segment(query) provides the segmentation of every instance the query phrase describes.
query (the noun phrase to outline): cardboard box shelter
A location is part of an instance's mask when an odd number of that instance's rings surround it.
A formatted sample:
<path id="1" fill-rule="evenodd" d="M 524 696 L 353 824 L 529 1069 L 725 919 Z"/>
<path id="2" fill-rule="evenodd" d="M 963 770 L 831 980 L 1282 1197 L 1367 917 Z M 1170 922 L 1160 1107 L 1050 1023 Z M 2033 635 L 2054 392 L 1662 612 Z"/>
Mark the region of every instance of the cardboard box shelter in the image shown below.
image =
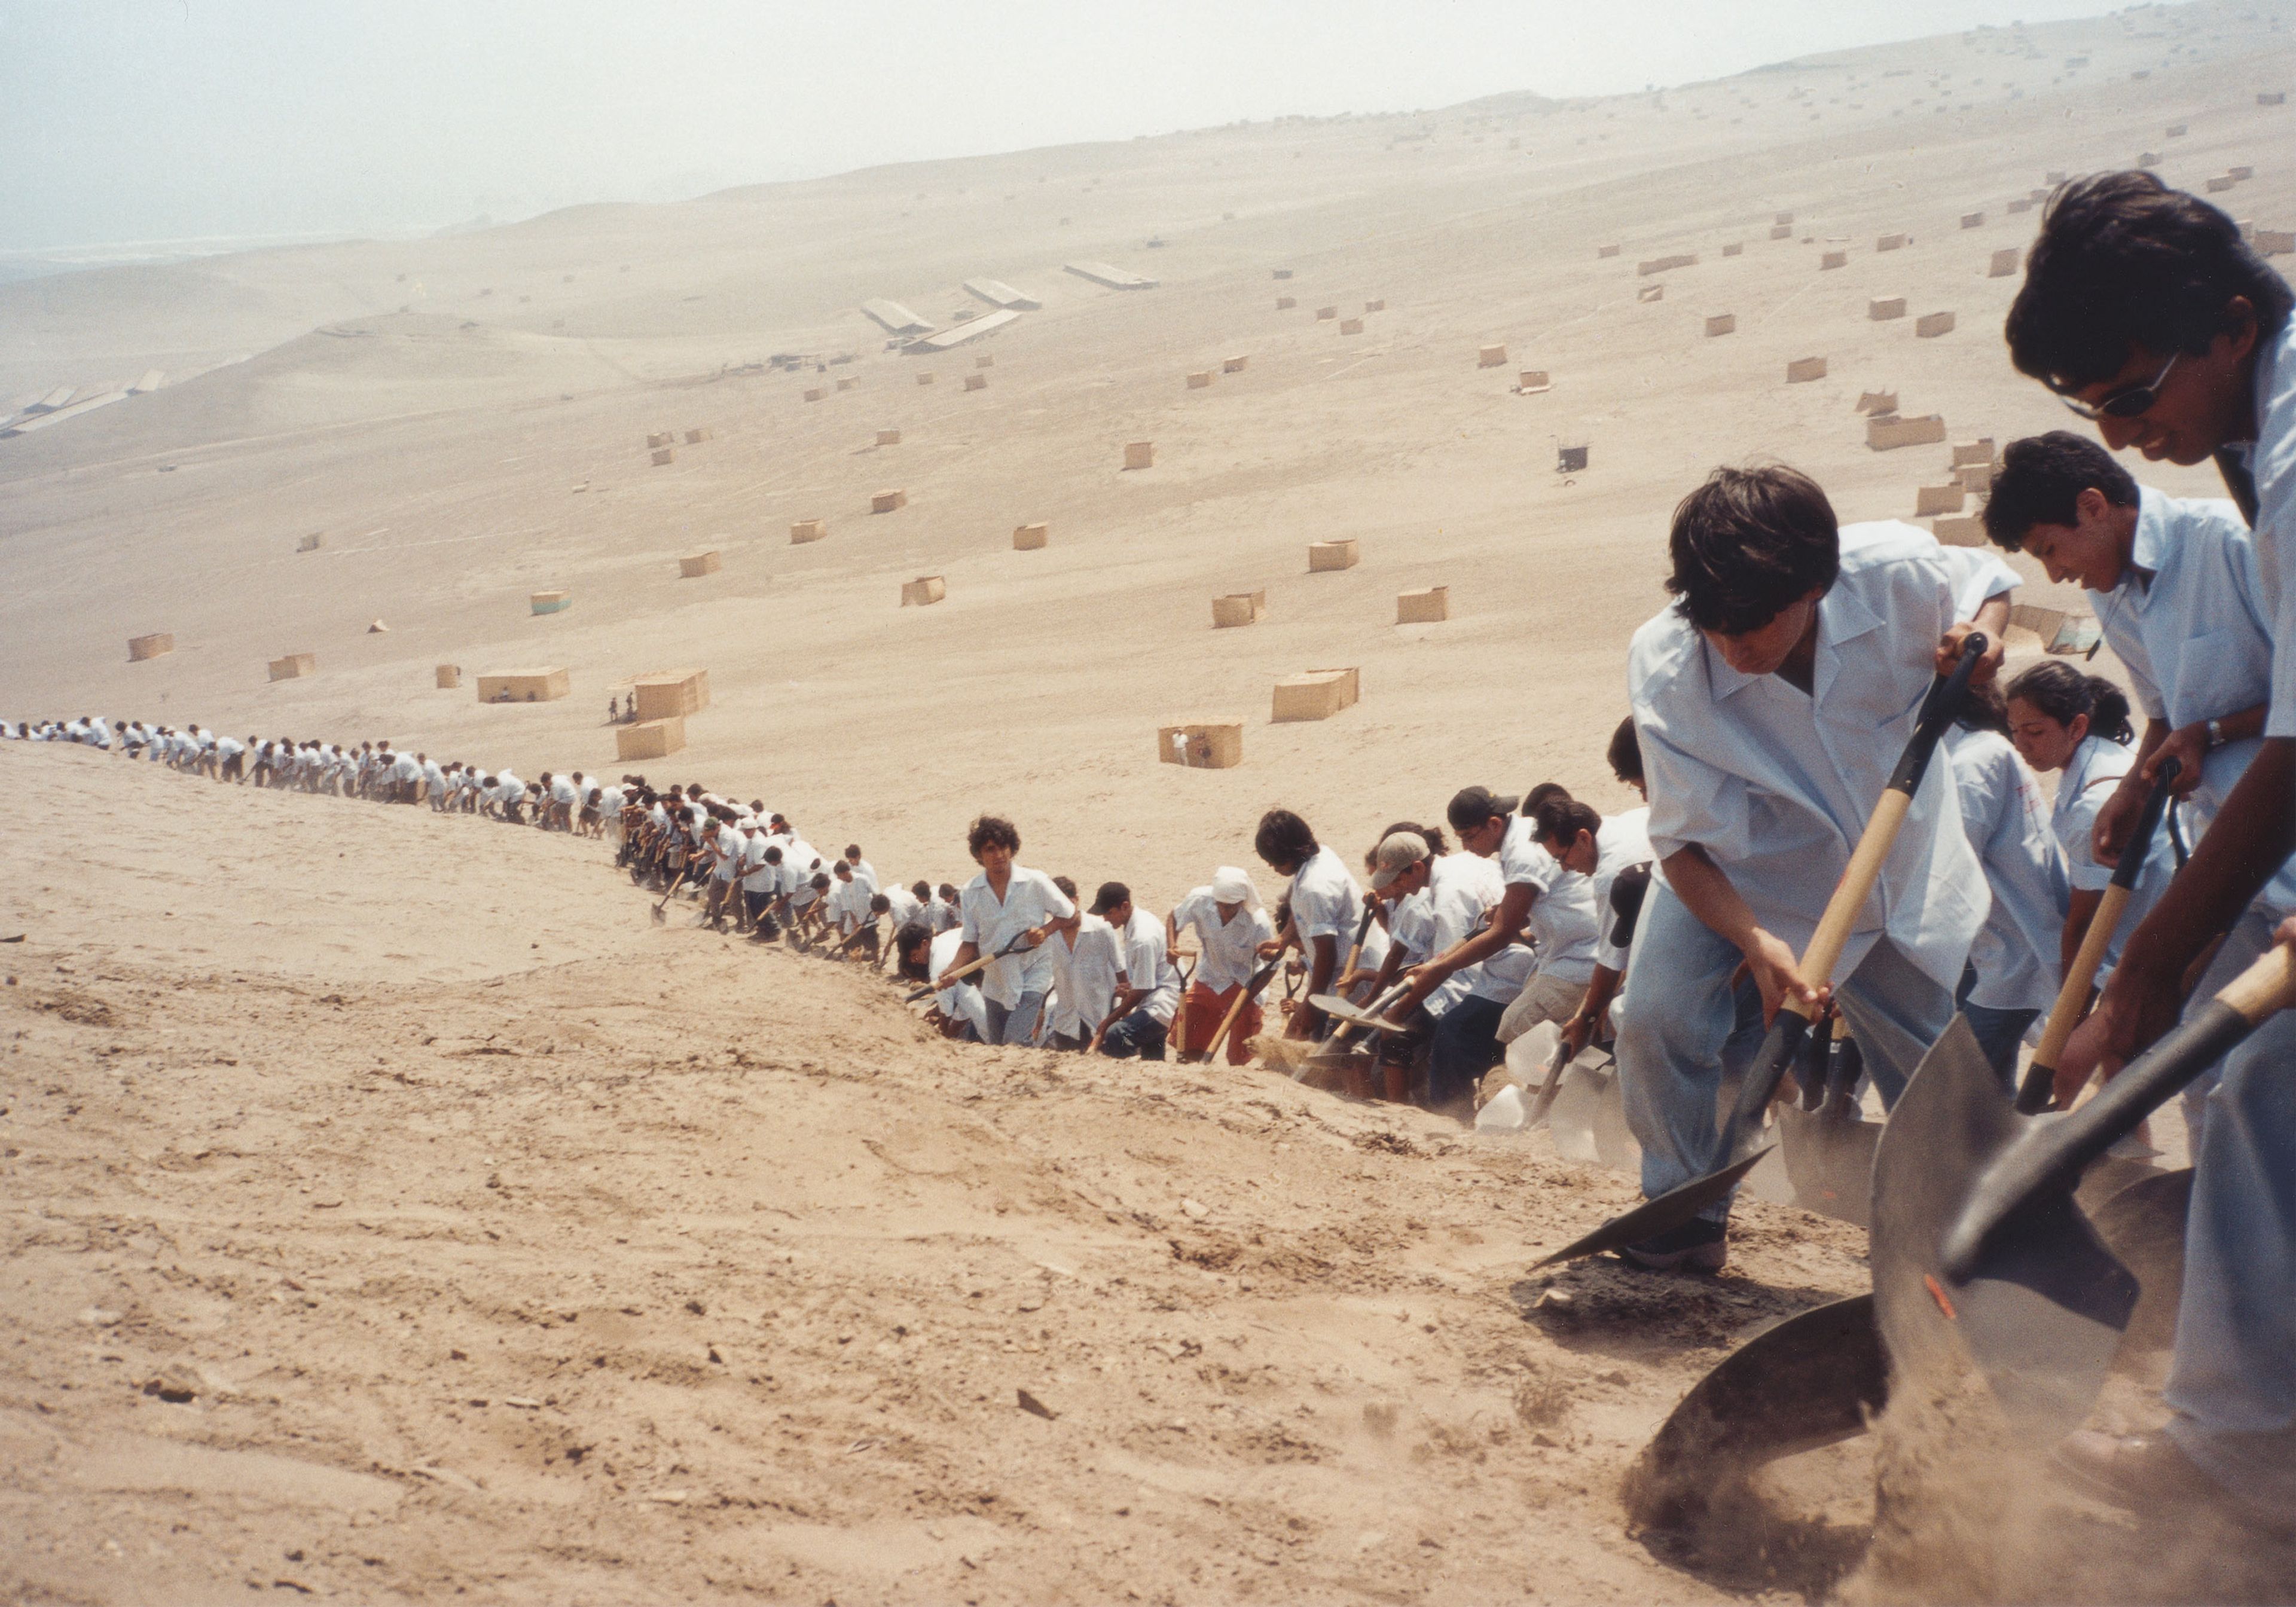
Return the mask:
<path id="1" fill-rule="evenodd" d="M 530 594 L 529 600 L 530 612 L 535 615 L 544 615 L 563 611 L 570 607 L 570 594 L 563 590 L 545 590 Z"/>
<path id="2" fill-rule="evenodd" d="M 853 389 L 857 385 L 857 379 L 854 377 L 839 377 L 834 382 L 836 390 L 842 391 Z M 808 400 L 820 399 L 821 393 L 817 390 L 808 393 Z"/>
<path id="3" fill-rule="evenodd" d="M 570 674 L 564 668 L 539 668 L 480 673 L 477 684 L 477 698 L 481 703 L 549 701 L 568 696 L 570 687 Z"/>
<path id="4" fill-rule="evenodd" d="M 1551 390 L 1552 385 L 1548 371 L 1524 370 L 1519 372 L 1517 389 L 1521 394 L 1538 394 Z"/>
<path id="5" fill-rule="evenodd" d="M 1243 723 L 1240 720 L 1216 720 L 1162 726 L 1158 732 L 1158 756 L 1160 761 L 1192 767 L 1225 768 L 1240 765 L 1242 754 Z"/>
<path id="6" fill-rule="evenodd" d="M 1768 238 L 1773 242 L 1791 239 L 1792 234 L 1792 225 L 1784 224 L 1772 225 L 1768 231 Z"/>
<path id="7" fill-rule="evenodd" d="M 1383 298 L 1365 301 L 1364 310 L 1366 315 L 1385 311 L 1387 304 Z"/>
<path id="8" fill-rule="evenodd" d="M 902 585 L 900 606 L 928 605 L 942 601 L 946 594 L 945 578 L 940 576 L 920 577 Z"/>
<path id="9" fill-rule="evenodd" d="M 324 531 L 306 535 L 299 538 L 296 551 L 299 553 L 319 550 L 324 545 Z"/>
<path id="10" fill-rule="evenodd" d="M 1223 372 L 1228 373 L 1234 373 L 1245 372 L 1250 359 L 1248 355 L 1234 355 L 1224 359 L 1222 366 Z"/>
<path id="11" fill-rule="evenodd" d="M 681 716 L 669 716 L 619 726 L 616 731 L 616 758 L 620 762 L 663 758 L 683 750 L 685 745 L 685 722 Z"/>
<path id="12" fill-rule="evenodd" d="M 1996 456 L 1996 444 L 1993 438 L 1980 438 L 1971 441 L 1953 443 L 1951 463 L 1956 468 L 1969 464 L 1991 464 Z"/>
<path id="13" fill-rule="evenodd" d="M 2003 277 L 2013 275 L 2019 269 L 2021 259 L 2021 248 L 2008 247 L 1995 250 L 1990 256 L 1988 277 Z"/>
<path id="14" fill-rule="evenodd" d="M 1898 394 L 1894 389 L 1862 392 L 1855 411 L 1868 414 L 1895 414 L 1898 406 Z"/>
<path id="15" fill-rule="evenodd" d="M 1650 303 L 1662 300 L 1664 293 L 1664 284 L 1655 284 L 1637 288 L 1637 300 L 1641 303 Z"/>
<path id="16" fill-rule="evenodd" d="M 316 672 L 316 655 L 310 652 L 299 652 L 289 654 L 270 661 L 268 667 L 269 680 L 275 682 L 285 679 L 308 676 Z"/>
<path id="17" fill-rule="evenodd" d="M 964 376 L 963 389 L 966 391 L 976 391 L 985 389 L 988 383 L 988 378 L 985 373 L 976 373 Z"/>
<path id="18" fill-rule="evenodd" d="M 808 403 L 817 402 L 824 398 L 826 392 L 823 388 L 809 388 L 803 392 L 803 399 Z"/>
<path id="19" fill-rule="evenodd" d="M 1967 547 L 1980 547 L 1985 545 L 1987 540 L 1980 517 L 1968 516 L 1936 518 L 1932 522 L 1932 533 L 1941 545 Z"/>
<path id="20" fill-rule="evenodd" d="M 1956 314 L 1951 311 L 1939 311 L 1921 316 L 1915 320 L 1915 332 L 1917 338 L 1934 338 L 1952 332 L 1956 326 Z"/>
<path id="21" fill-rule="evenodd" d="M 1822 270 L 1840 269 L 1847 266 L 1847 252 L 1843 250 L 1829 250 L 1823 253 L 1820 266 Z"/>
<path id="22" fill-rule="evenodd" d="M 1479 350 L 1479 366 L 1484 368 L 1505 366 L 1507 361 L 1507 351 L 1505 344 L 1484 345 Z"/>
<path id="23" fill-rule="evenodd" d="M 1339 332 L 1343 335 L 1354 335 L 1362 333 L 1365 327 L 1363 319 L 1359 317 L 1342 319 L 1339 325 Z"/>
<path id="24" fill-rule="evenodd" d="M 1322 307 L 1316 310 L 1316 321 L 1329 321 L 1338 317 L 1338 309 L 1335 305 Z"/>
<path id="25" fill-rule="evenodd" d="M 1136 441 L 1126 444 L 1123 466 L 1126 471 L 1150 469 L 1153 466 L 1155 460 L 1155 448 L 1152 441 Z"/>
<path id="26" fill-rule="evenodd" d="M 1790 361 L 1786 369 L 1786 383 L 1806 382 L 1827 377 L 1827 359 L 1823 357 L 1810 357 Z"/>
<path id="27" fill-rule="evenodd" d="M 653 450 L 650 455 L 651 466 L 666 466 L 673 463 L 676 457 L 676 448 L 669 447 L 665 447 Z"/>
<path id="28" fill-rule="evenodd" d="M 1621 245 L 1615 243 L 1598 246 L 1597 252 L 1598 259 L 1610 258 L 1619 257 L 1621 251 Z"/>
<path id="29" fill-rule="evenodd" d="M 1255 624 L 1267 614 L 1267 594 L 1265 587 L 1250 592 L 1217 596 L 1212 601 L 1214 628 L 1239 627 Z"/>
<path id="30" fill-rule="evenodd" d="M 1948 484 L 1923 486 L 1917 488 L 1915 513 L 1916 517 L 1960 512 L 1965 504 L 1966 490 L 1958 481 Z"/>
<path id="31" fill-rule="evenodd" d="M 1731 314 L 1709 315 L 1704 321 L 1704 333 L 1709 338 L 1718 337 L 1734 332 L 1736 326 L 1734 315 Z"/>
<path id="32" fill-rule="evenodd" d="M 1015 528 L 1013 538 L 1013 545 L 1015 550 L 1040 550 L 1048 546 L 1049 528 L 1046 522 L 1023 524 Z"/>
<path id="33" fill-rule="evenodd" d="M 1969 494 L 1981 496 L 1989 492 L 1995 471 L 1995 466 L 1988 463 L 1966 464 L 1953 469 L 1954 477 Z"/>
<path id="34" fill-rule="evenodd" d="M 127 644 L 129 661 L 134 662 L 147 660 L 171 653 L 174 649 L 174 640 L 171 633 L 153 633 L 129 638 Z"/>
<path id="35" fill-rule="evenodd" d="M 1982 226 L 1986 220 L 1986 214 L 1980 210 L 1962 215 L 1960 218 L 1960 228 L 1968 229 Z"/>
<path id="36" fill-rule="evenodd" d="M 1743 242 L 1734 242 L 1724 244 L 1721 255 L 1726 258 L 1742 257 L 1743 250 Z"/>
<path id="37" fill-rule="evenodd" d="M 1351 668 L 1315 669 L 1280 679 L 1275 685 L 1271 719 L 1278 723 L 1326 719 L 1357 702 L 1359 693 L 1358 669 Z"/>
<path id="38" fill-rule="evenodd" d="M 685 433 L 685 443 L 690 446 L 701 444 L 714 439 L 714 430 L 709 427 L 698 427 L 688 429 Z"/>
<path id="39" fill-rule="evenodd" d="M 1398 599 L 1397 624 L 1439 622 L 1449 619 L 1447 586 L 1439 586 L 1399 593 Z"/>
<path id="40" fill-rule="evenodd" d="M 649 449 L 656 449 L 673 445 L 675 441 L 675 433 L 670 431 L 649 432 L 646 438 L 646 444 Z"/>
<path id="41" fill-rule="evenodd" d="M 1907 242 L 1907 236 L 1902 233 L 1888 233 L 1876 237 L 1876 252 L 1898 250 L 1905 248 Z"/>
<path id="42" fill-rule="evenodd" d="M 1649 276 L 1656 274 L 1696 265 L 1699 259 L 1695 253 L 1677 253 L 1637 262 L 1637 276 Z"/>
<path id="43" fill-rule="evenodd" d="M 1869 449 L 1888 450 L 1911 446 L 1942 443 L 1947 437 L 1942 415 L 1933 414 L 1907 418 L 1894 414 L 1871 416 L 1868 422 L 1867 439 Z"/>
<path id="44" fill-rule="evenodd" d="M 449 664 L 439 664 L 434 670 L 434 685 L 437 689 L 457 689 L 461 684 L 462 673 L 459 666 Z"/>
<path id="45" fill-rule="evenodd" d="M 1276 310 L 1289 310 L 1296 307 L 1297 302 L 1296 298 L 1286 296 L 1276 298 L 1275 305 Z"/>
<path id="46" fill-rule="evenodd" d="M 679 562 L 680 578 L 699 578 L 721 571 L 722 566 L 720 555 L 717 550 L 711 549 L 681 556 Z"/>
<path id="47" fill-rule="evenodd" d="M 1902 296 L 1872 298 L 1869 301 L 1869 321 L 1886 321 L 1904 317 L 1906 308 L 1906 299 Z"/>
<path id="48" fill-rule="evenodd" d="M 880 430 L 876 432 L 875 444 L 879 447 L 886 447 L 900 444 L 902 438 L 902 430 L 896 429 L 890 430 Z"/>
<path id="49" fill-rule="evenodd" d="M 1273 271 L 1273 277 L 1278 281 L 1290 280 L 1293 275 L 1293 270 L 1289 268 L 1277 268 Z"/>
<path id="50" fill-rule="evenodd" d="M 1340 538 L 1308 544 L 1308 567 L 1310 573 L 1343 570 L 1353 567 L 1360 561 L 1357 538 Z"/>
<path id="51" fill-rule="evenodd" d="M 823 540 L 827 534 L 825 521 L 818 519 L 793 521 L 791 527 L 791 541 L 793 545 Z"/>
<path id="52" fill-rule="evenodd" d="M 873 495 L 871 512 L 874 513 L 884 513 L 896 511 L 906 505 L 907 500 L 905 490 L 896 488 L 880 491 Z"/>
<path id="53" fill-rule="evenodd" d="M 1185 376 L 1185 386 L 1189 389 L 1200 389 L 1208 388 L 1212 382 L 1212 373 L 1208 371 L 1189 372 Z"/>
<path id="54" fill-rule="evenodd" d="M 633 681 L 632 702 L 640 721 L 694 714 L 708 707 L 710 700 L 706 669 L 688 668 L 651 672 L 637 676 Z"/>

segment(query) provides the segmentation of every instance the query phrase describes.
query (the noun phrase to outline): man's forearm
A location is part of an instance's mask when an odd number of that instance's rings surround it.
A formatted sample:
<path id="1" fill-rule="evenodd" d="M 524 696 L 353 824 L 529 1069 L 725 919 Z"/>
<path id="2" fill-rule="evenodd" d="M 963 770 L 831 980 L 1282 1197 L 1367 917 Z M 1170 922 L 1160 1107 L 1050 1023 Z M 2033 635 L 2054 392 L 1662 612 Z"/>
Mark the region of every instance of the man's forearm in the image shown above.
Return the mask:
<path id="1" fill-rule="evenodd" d="M 2232 926 L 2296 849 L 2296 738 L 2274 738 L 2265 741 L 2184 868 L 2125 942 L 2122 963 L 2178 968 L 2204 944 Z"/>
<path id="2" fill-rule="evenodd" d="M 1742 950 L 1746 949 L 1758 926 L 1751 910 L 1725 873 L 1699 845 L 1690 844 L 1662 860 L 1667 883 L 1688 910 L 1708 928 Z"/>

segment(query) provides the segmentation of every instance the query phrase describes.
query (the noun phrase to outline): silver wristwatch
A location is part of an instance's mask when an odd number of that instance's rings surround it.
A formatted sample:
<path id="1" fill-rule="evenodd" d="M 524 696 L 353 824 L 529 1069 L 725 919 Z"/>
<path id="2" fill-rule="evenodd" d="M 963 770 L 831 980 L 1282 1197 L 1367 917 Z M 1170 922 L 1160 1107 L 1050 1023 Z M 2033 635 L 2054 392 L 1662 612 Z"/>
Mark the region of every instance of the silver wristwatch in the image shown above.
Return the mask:
<path id="1" fill-rule="evenodd" d="M 2226 739 L 2220 718 L 2210 718 L 2205 725 L 2209 750 L 2213 750 L 2225 745 Z"/>

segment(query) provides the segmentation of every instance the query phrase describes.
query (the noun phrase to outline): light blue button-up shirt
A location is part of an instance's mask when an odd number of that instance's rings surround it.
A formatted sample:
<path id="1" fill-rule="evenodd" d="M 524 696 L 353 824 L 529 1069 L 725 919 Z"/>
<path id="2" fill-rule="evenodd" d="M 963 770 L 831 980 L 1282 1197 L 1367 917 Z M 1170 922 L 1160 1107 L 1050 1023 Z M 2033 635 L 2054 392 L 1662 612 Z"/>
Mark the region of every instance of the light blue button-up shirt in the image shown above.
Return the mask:
<path id="1" fill-rule="evenodd" d="M 2271 621 L 2251 532 L 2232 501 L 2217 499 L 2181 499 L 2143 487 L 2128 571 L 2110 593 L 2087 593 L 2107 643 L 2128 672 L 2137 704 L 2147 717 L 2178 729 L 2270 702 L 2275 669 Z M 2229 742 L 2208 754 L 2186 808 L 2193 824 L 2203 832 L 2262 744 L 2260 737 Z M 2281 912 L 2296 906 L 2296 868 L 2284 867 L 2259 898 L 2262 907 Z"/>
<path id="2" fill-rule="evenodd" d="M 2061 938 L 2070 897 L 2064 863 L 2050 828 L 2048 807 L 2034 778 L 2006 737 L 1992 731 L 1973 731 L 1957 725 L 1948 730 L 1944 746 L 1949 751 L 1963 825 L 1987 875 L 1992 905 L 1968 956 L 1976 977 L 1969 999 L 1974 1004 L 2005 1010 L 2048 1010 L 2058 990 Z"/>
<path id="3" fill-rule="evenodd" d="M 2263 596 L 2271 620 L 2275 653 L 2270 706 L 2265 734 L 2268 737 L 2296 737 L 2296 318 L 2276 335 L 2259 342 L 2254 367 L 2253 398 L 2258 430 L 2255 441 L 2233 447 L 2232 452 L 2247 466 L 2256 484 L 2259 508 L 2252 529 Z"/>
<path id="4" fill-rule="evenodd" d="M 1628 684 L 1650 794 L 1652 848 L 1662 857 L 1697 843 L 1726 875 L 1762 926 L 1801 953 L 1911 734 L 1935 676 L 1935 648 L 1948 629 L 2015 585 L 2015 575 L 1988 550 L 1943 547 L 1928 533 L 1897 521 L 1844 526 L 1838 579 L 1820 602 L 1811 695 L 1774 675 L 1751 677 L 1734 669 L 1671 605 L 1636 631 L 1629 652 Z M 1991 904 L 1984 875 L 1963 830 L 1948 758 L 1940 755 L 1921 783 L 1876 888 L 1858 916 L 1834 974 L 1848 977 L 1885 931 L 1915 965 L 1950 992 Z"/>

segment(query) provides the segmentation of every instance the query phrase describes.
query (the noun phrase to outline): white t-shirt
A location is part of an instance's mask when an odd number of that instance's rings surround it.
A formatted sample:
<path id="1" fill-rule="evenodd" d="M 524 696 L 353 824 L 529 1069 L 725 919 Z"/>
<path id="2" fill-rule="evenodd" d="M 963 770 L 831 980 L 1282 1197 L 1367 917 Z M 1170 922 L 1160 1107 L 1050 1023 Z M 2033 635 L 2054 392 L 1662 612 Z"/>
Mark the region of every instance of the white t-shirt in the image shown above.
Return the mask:
<path id="1" fill-rule="evenodd" d="M 1136 904 L 1123 932 L 1124 966 L 1129 986 L 1144 993 L 1135 1007 L 1160 1023 L 1168 1025 L 1177 1011 L 1179 996 L 1178 972 L 1169 961 L 1162 922 Z"/>
<path id="2" fill-rule="evenodd" d="M 1311 957 L 1314 939 L 1329 935 L 1335 940 L 1337 964 L 1345 965 L 1362 915 L 1362 890 L 1339 854 L 1324 844 L 1296 871 L 1290 883 L 1289 898 L 1292 922 Z"/>
<path id="3" fill-rule="evenodd" d="M 1257 946 L 1274 938 L 1273 927 L 1265 913 L 1239 903 L 1233 918 L 1223 923 L 1211 886 L 1196 887 L 1172 910 L 1174 930 L 1184 932 L 1193 927 L 1198 934 L 1200 955 L 1193 981 L 1217 994 L 1248 981 L 1259 964 Z"/>
<path id="4" fill-rule="evenodd" d="M 962 917 L 956 906 L 944 899 L 937 892 L 925 907 L 924 914 L 929 925 L 935 933 L 954 930 L 962 923 Z"/>
<path id="5" fill-rule="evenodd" d="M 1429 901 L 1431 954 L 1439 956 L 1459 946 L 1482 924 L 1485 914 L 1500 902 L 1505 890 L 1500 869 L 1496 861 L 1462 849 L 1433 859 L 1426 895 Z M 1439 1020 L 1454 1004 L 1474 991 L 1490 961 L 1454 972 L 1424 1001 L 1428 1014 Z M 1520 990 L 1519 976 L 1513 988 Z"/>
<path id="6" fill-rule="evenodd" d="M 969 1022 L 984 1042 L 988 1037 L 988 1020 L 981 988 L 975 985 L 980 972 L 941 989 L 935 996 L 936 1004 L 947 1018 Z M 928 973 L 936 977 L 951 964 L 964 940 L 954 929 L 934 939 L 928 958 Z"/>
<path id="7" fill-rule="evenodd" d="M 1052 957 L 1055 979 L 1054 1019 L 1057 1031 L 1070 1037 L 1088 1037 L 1108 1013 L 1115 996 L 1117 976 L 1123 964 L 1122 949 L 1114 929 L 1103 918 L 1087 913 L 1080 915 L 1073 948 L 1065 938 L 1055 935 L 1043 946 Z"/>
<path id="8" fill-rule="evenodd" d="M 898 931 L 920 915 L 923 907 L 908 890 L 896 886 L 882 890 L 888 900 L 894 931 Z"/>
<path id="9" fill-rule="evenodd" d="M 959 891 L 962 940 L 974 944 L 983 956 L 996 954 L 1021 933 L 1076 914 L 1076 907 L 1046 873 L 1014 864 L 1003 900 L 990 890 L 985 869 Z M 999 958 L 981 973 L 984 979 L 983 992 L 994 1002 L 1009 1009 L 1025 994 L 1048 992 L 1053 983 L 1052 956 L 1041 946 Z"/>
<path id="10" fill-rule="evenodd" d="M 1644 806 L 1604 817 L 1596 835 L 1597 864 L 1592 880 L 1594 911 L 1598 931 L 1595 963 L 1621 973 L 1627 967 L 1628 951 L 1613 941 L 1615 920 L 1611 905 L 1612 890 L 1619 873 L 1636 865 L 1652 864 L 1654 857 L 1647 830 L 1649 809 Z"/>
<path id="11" fill-rule="evenodd" d="M 1520 815 L 1510 824 L 1498 855 L 1502 873 L 1507 885 L 1529 885 L 1538 890 L 1525 928 L 1537 946 L 1534 964 L 1537 973 L 1582 985 L 1592 979 L 1597 938 L 1592 879 L 1566 869 L 1536 841 L 1536 823 Z M 1487 965 L 1487 976 L 1497 968 Z M 1520 978 L 1513 991 L 1520 993 Z"/>
<path id="12" fill-rule="evenodd" d="M 2095 816 L 2135 763 L 2134 752 L 2125 745 L 2094 734 L 2085 737 L 2060 775 L 2050 823 L 2064 857 L 2068 881 L 2074 891 L 2102 892 L 2111 882 L 2114 869 L 2096 862 L 2090 849 Z M 2118 962 L 2123 943 L 2166 888 L 2174 873 L 2173 850 L 2165 823 L 2155 835 L 2127 907 L 2107 947 L 2096 980 L 2101 986 Z"/>

